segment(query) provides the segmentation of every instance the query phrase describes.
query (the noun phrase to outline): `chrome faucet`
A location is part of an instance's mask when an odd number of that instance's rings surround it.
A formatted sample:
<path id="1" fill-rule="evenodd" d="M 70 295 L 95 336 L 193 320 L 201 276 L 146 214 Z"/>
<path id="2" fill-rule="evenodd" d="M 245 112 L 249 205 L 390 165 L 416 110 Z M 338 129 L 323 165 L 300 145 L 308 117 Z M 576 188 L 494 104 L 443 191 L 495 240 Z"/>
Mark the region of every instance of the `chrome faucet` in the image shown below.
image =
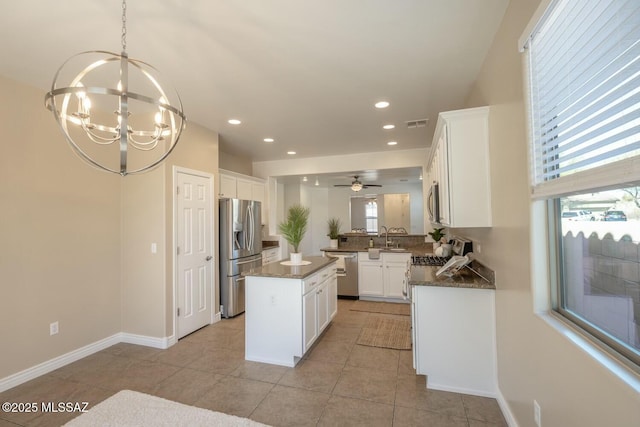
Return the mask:
<path id="1" fill-rule="evenodd" d="M 388 240 L 388 230 L 386 226 L 381 226 L 379 230 L 378 237 L 381 237 L 381 230 L 384 229 L 385 235 L 384 234 L 385 240 L 385 248 L 389 247 L 389 243 L 393 243 Z"/>

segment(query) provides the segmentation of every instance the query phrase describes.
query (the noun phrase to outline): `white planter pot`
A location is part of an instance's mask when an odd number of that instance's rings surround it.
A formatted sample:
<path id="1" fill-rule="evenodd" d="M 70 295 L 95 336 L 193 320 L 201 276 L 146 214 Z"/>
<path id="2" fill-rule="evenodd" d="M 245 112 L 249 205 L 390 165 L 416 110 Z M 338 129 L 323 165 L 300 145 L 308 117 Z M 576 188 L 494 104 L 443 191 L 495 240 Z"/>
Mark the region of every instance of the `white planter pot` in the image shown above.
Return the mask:
<path id="1" fill-rule="evenodd" d="M 447 257 L 452 255 L 452 245 L 450 244 L 441 244 L 441 248 L 443 249 L 443 256 Z"/>
<path id="2" fill-rule="evenodd" d="M 302 260 L 302 253 L 290 253 L 290 260 L 292 264 L 300 264 Z"/>
<path id="3" fill-rule="evenodd" d="M 330 239 L 330 248 L 336 249 L 337 247 L 338 249 L 338 239 Z"/>
<path id="4" fill-rule="evenodd" d="M 435 242 L 431 245 L 433 245 L 433 249 L 435 252 L 435 249 L 439 248 L 441 244 L 440 242 Z"/>

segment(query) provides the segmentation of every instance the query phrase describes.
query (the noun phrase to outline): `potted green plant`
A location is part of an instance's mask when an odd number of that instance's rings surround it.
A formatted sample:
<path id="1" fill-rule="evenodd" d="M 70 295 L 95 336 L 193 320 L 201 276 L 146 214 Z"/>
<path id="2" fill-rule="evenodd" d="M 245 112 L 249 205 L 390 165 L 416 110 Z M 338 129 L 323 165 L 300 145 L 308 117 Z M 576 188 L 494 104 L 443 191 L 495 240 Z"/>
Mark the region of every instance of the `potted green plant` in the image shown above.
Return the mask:
<path id="1" fill-rule="evenodd" d="M 302 255 L 299 251 L 299 246 L 306 232 L 308 220 L 310 212 L 309 208 L 303 206 L 299 204 L 296 204 L 289 207 L 287 219 L 279 224 L 279 230 L 288 243 L 293 246 L 293 251 L 290 255 L 292 264 L 300 264 L 302 260 Z"/>
<path id="2" fill-rule="evenodd" d="M 328 235 L 330 239 L 330 248 L 338 248 L 338 240 L 340 232 L 341 222 L 339 218 L 329 218 L 328 222 L 328 228 L 329 230 Z"/>
<path id="3" fill-rule="evenodd" d="M 434 241 L 433 248 L 435 249 L 439 247 L 445 237 L 446 233 L 442 232 L 446 229 L 444 227 L 442 228 L 434 228 L 433 231 L 427 233 L 432 237 Z M 443 242 L 446 243 L 446 240 Z"/>

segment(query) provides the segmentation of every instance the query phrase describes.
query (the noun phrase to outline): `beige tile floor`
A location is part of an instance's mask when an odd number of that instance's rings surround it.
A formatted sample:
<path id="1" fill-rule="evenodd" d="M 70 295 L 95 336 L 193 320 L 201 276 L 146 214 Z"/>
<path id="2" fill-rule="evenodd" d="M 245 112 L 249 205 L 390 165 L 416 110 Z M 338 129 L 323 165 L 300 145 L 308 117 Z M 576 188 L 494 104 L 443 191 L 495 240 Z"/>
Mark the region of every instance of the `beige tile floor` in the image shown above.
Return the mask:
<path id="1" fill-rule="evenodd" d="M 339 300 L 339 313 L 313 348 L 295 368 L 244 361 L 244 316 L 226 319 L 197 331 L 166 350 L 121 343 L 104 350 L 0 394 L 0 402 L 68 402 L 85 401 L 96 404 L 123 389 L 135 390 L 187 404 L 248 418 L 275 426 L 505 426 L 505 421 L 495 399 L 431 390 L 425 388 L 425 377 L 416 375 L 412 367 L 411 352 L 357 345 L 356 340 L 368 318 L 379 314 L 353 311 L 349 309 L 353 301 Z M 0 413 L 0 426 L 59 426 L 78 414 Z"/>

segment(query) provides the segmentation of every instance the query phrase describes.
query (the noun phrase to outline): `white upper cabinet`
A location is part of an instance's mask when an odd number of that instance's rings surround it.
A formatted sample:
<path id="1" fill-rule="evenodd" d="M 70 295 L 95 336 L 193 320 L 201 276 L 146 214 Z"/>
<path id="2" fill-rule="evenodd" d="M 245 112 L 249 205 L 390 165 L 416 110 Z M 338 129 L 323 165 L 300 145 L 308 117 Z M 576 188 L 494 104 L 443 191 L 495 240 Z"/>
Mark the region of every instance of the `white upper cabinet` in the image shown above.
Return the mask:
<path id="1" fill-rule="evenodd" d="M 237 187 L 236 189 L 237 179 L 233 176 L 227 175 L 220 173 L 220 189 L 219 198 L 237 198 Z"/>
<path id="2" fill-rule="evenodd" d="M 245 200 L 252 200 L 261 202 L 261 221 L 264 225 L 267 221 L 267 212 L 265 192 L 266 186 L 264 180 L 220 169 L 220 185 L 219 198 L 235 198 Z"/>
<path id="3" fill-rule="evenodd" d="M 474 108 L 440 113 L 438 119 L 428 162 L 428 177 L 438 185 L 439 213 L 440 220 L 437 224 L 450 227 L 492 227 L 489 149 L 488 124 L 489 107 Z"/>
<path id="4" fill-rule="evenodd" d="M 220 170 L 220 187 L 219 198 L 236 198 L 246 200 L 252 200 L 264 202 L 265 198 L 265 185 L 264 180 L 248 176 L 236 174 L 222 170 Z"/>
<path id="5" fill-rule="evenodd" d="M 244 200 L 258 200 L 253 198 L 253 194 L 252 187 L 253 181 L 241 178 L 237 178 L 236 189 L 237 187 L 237 198 Z"/>

